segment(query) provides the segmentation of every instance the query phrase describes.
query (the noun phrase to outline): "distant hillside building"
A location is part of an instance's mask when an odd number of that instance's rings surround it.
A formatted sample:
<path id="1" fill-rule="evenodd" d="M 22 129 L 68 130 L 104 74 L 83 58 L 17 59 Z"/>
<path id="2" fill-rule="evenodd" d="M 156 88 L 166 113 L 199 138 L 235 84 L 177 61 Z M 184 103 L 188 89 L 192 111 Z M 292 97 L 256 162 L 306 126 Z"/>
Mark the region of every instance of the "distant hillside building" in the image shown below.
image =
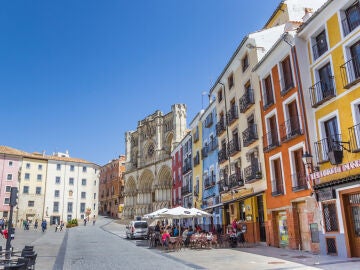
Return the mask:
<path id="1" fill-rule="evenodd" d="M 182 104 L 174 104 L 170 112 L 164 115 L 161 111 L 156 111 L 144 119 L 138 122 L 137 131 L 130 131 L 125 133 L 126 153 L 126 173 L 124 174 L 125 184 L 125 198 L 123 216 L 127 218 L 131 218 L 135 216 L 140 216 L 164 207 L 171 207 L 171 192 L 173 183 L 172 176 L 172 164 L 171 153 L 173 149 L 181 140 L 184 135 L 186 127 L 186 105 Z"/>

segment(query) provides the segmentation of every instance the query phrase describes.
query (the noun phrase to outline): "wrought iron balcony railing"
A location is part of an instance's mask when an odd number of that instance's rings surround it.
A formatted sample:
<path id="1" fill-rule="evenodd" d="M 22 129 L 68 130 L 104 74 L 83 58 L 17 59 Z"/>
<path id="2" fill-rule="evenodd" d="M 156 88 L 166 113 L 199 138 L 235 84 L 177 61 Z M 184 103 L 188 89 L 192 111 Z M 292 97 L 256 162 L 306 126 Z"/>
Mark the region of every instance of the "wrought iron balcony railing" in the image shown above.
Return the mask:
<path id="1" fill-rule="evenodd" d="M 236 105 L 232 105 L 230 109 L 227 113 L 227 124 L 230 125 L 237 119 L 238 119 L 239 115 L 238 117 L 238 109 Z"/>
<path id="2" fill-rule="evenodd" d="M 218 184 L 219 184 L 219 192 L 223 192 L 228 190 L 229 188 L 228 184 L 225 179 L 221 180 L 220 180 Z"/>
<path id="3" fill-rule="evenodd" d="M 220 150 L 219 149 L 218 156 L 218 162 L 221 163 L 222 163 L 228 159 L 228 155 L 227 150 L 228 149 L 224 148 Z"/>
<path id="4" fill-rule="evenodd" d="M 272 182 L 272 196 L 276 196 L 283 195 L 284 193 L 283 183 L 282 179 L 273 179 Z"/>
<path id="5" fill-rule="evenodd" d="M 201 149 L 202 159 L 203 159 L 208 156 L 209 148 L 209 146 L 207 145 L 205 146 Z"/>
<path id="6" fill-rule="evenodd" d="M 312 46 L 313 56 L 314 60 L 315 60 L 325 53 L 328 49 L 328 47 L 327 43 L 325 39 L 321 39 Z"/>
<path id="7" fill-rule="evenodd" d="M 247 89 L 245 93 L 239 100 L 240 113 L 245 113 L 254 103 L 255 105 L 254 97 L 254 93 L 253 89 Z"/>
<path id="8" fill-rule="evenodd" d="M 255 124 L 253 124 L 249 126 L 242 134 L 243 140 L 243 144 L 245 148 L 255 141 L 258 140 L 257 125 Z"/>
<path id="9" fill-rule="evenodd" d="M 325 138 L 314 143 L 315 153 L 318 163 L 323 163 L 329 161 L 329 152 L 336 151 L 340 151 L 342 150 L 340 145 L 339 142 L 341 142 L 341 134 L 335 134 L 335 135 Z"/>
<path id="10" fill-rule="evenodd" d="M 347 62 L 340 66 L 341 74 L 343 82 L 343 86 L 347 89 L 359 82 L 360 78 L 360 55 L 356 55 L 355 57 L 347 61 Z"/>
<path id="11" fill-rule="evenodd" d="M 243 180 L 241 172 L 236 172 L 238 173 L 231 174 L 229 177 L 229 187 L 231 188 L 244 186 L 244 180 Z"/>
<path id="12" fill-rule="evenodd" d="M 299 117 L 300 116 L 293 116 L 295 117 L 291 117 L 286 121 L 282 124 L 280 126 L 280 134 L 281 142 L 284 142 L 289 140 L 299 135 L 303 134 L 303 130 L 301 128 Z"/>
<path id="13" fill-rule="evenodd" d="M 246 183 L 251 182 L 255 180 L 261 179 L 262 177 L 261 165 L 260 162 L 256 162 L 256 161 L 249 166 L 245 168 L 244 169 L 244 176 Z"/>
<path id="14" fill-rule="evenodd" d="M 225 123 L 223 119 L 221 119 L 216 125 L 216 132 L 217 136 L 221 135 L 226 129 Z"/>
<path id="15" fill-rule="evenodd" d="M 281 89 L 280 93 L 282 97 L 283 96 L 291 90 L 295 86 L 292 77 L 290 78 L 292 79 L 286 79 L 282 78 L 280 81 Z"/>
<path id="16" fill-rule="evenodd" d="M 358 26 L 360 25 L 360 15 L 359 17 L 360 11 L 357 4 L 355 7 L 357 11 L 358 12 L 353 12 L 352 14 L 357 15 L 350 18 L 349 16 L 350 15 L 345 12 L 346 17 L 342 20 L 342 24 L 344 33 L 344 36 L 348 35 L 351 32 Z"/>
<path id="17" fill-rule="evenodd" d="M 184 186 L 182 186 L 181 193 L 182 195 L 186 195 L 187 194 L 192 193 L 192 187 L 188 185 Z"/>
<path id="18" fill-rule="evenodd" d="M 280 145 L 277 132 L 276 129 L 273 130 L 267 133 L 263 136 L 263 147 L 264 151 L 268 151 Z"/>
<path id="19" fill-rule="evenodd" d="M 209 128 L 213 123 L 213 116 L 214 115 L 210 114 L 206 117 L 205 122 L 205 124 L 204 124 L 206 128 Z"/>
<path id="20" fill-rule="evenodd" d="M 306 178 L 306 174 L 303 172 L 298 172 L 296 173 L 291 175 L 293 185 L 292 187 L 292 191 L 298 191 L 308 189 L 307 181 Z"/>
<path id="21" fill-rule="evenodd" d="M 217 138 L 212 138 L 212 139 L 209 143 L 208 148 L 209 146 L 209 152 L 211 152 L 217 149 L 218 147 L 218 142 Z"/>
<path id="22" fill-rule="evenodd" d="M 328 80 L 326 81 L 319 81 L 309 88 L 310 95 L 311 99 L 312 107 L 316 108 L 317 107 L 325 102 L 330 99 L 336 96 L 336 94 L 334 76 L 329 76 Z"/>
<path id="23" fill-rule="evenodd" d="M 193 160 L 194 164 L 194 166 L 196 166 L 200 164 L 200 155 L 196 155 Z"/>
<path id="24" fill-rule="evenodd" d="M 210 176 L 206 176 L 204 179 L 204 185 L 205 189 L 209 188 L 215 185 L 215 180 L 214 178 Z"/>
<path id="25" fill-rule="evenodd" d="M 352 152 L 360 152 L 360 123 L 354 126 L 349 128 L 350 144 L 350 148 Z"/>
<path id="26" fill-rule="evenodd" d="M 241 149 L 240 144 L 238 139 L 234 139 L 229 142 L 229 155 L 232 156 L 239 152 Z"/>
<path id="27" fill-rule="evenodd" d="M 264 106 L 264 110 L 267 110 L 270 106 L 274 104 L 274 97 L 272 93 L 272 91 L 269 95 L 264 97 L 264 101 L 263 106 Z"/>

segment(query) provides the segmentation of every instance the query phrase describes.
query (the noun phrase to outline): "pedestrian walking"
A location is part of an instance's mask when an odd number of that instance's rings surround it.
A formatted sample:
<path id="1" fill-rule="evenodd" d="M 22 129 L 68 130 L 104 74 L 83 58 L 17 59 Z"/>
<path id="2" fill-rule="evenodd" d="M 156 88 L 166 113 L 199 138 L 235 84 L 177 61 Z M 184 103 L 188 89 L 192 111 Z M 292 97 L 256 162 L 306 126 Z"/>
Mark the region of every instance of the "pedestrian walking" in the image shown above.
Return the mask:
<path id="1" fill-rule="evenodd" d="M 86 226 L 87 220 L 88 219 L 84 218 L 84 226 Z"/>
<path id="2" fill-rule="evenodd" d="M 61 232 L 64 226 L 64 222 L 62 220 L 60 223 L 60 230 Z"/>
<path id="3" fill-rule="evenodd" d="M 42 233 L 43 231 L 44 233 L 47 228 L 47 224 L 46 220 L 43 220 L 41 225 L 42 229 Z"/>
<path id="4" fill-rule="evenodd" d="M 95 214 L 93 217 L 93 225 L 95 225 L 96 221 Z"/>
<path id="5" fill-rule="evenodd" d="M 37 232 L 38 225 L 38 221 L 36 218 L 34 225 L 34 228 Z"/>

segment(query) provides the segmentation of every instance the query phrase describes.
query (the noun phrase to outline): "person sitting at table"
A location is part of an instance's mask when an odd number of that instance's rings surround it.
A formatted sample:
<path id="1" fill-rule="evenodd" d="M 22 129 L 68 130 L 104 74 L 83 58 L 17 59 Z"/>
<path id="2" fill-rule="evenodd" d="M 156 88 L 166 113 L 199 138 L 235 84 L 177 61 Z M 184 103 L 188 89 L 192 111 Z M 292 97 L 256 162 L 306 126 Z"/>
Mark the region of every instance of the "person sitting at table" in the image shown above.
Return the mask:
<path id="1" fill-rule="evenodd" d="M 187 227 L 186 226 L 183 230 L 182 237 L 184 244 L 187 238 L 188 234 L 189 231 Z"/>
<path id="2" fill-rule="evenodd" d="M 202 230 L 201 226 L 197 224 L 196 226 L 195 224 L 195 229 L 197 233 L 203 232 L 202 231 Z"/>
<path id="3" fill-rule="evenodd" d="M 170 235 L 168 231 L 166 229 L 162 235 L 162 242 L 163 246 L 169 247 L 168 246 L 170 238 Z"/>
<path id="4" fill-rule="evenodd" d="M 174 227 L 173 232 L 173 236 L 175 237 L 179 236 L 179 231 L 177 227 Z"/>
<path id="5" fill-rule="evenodd" d="M 188 231 L 186 239 L 184 244 L 185 244 L 186 247 L 189 245 L 191 236 L 195 233 L 194 232 L 191 226 L 190 226 Z"/>

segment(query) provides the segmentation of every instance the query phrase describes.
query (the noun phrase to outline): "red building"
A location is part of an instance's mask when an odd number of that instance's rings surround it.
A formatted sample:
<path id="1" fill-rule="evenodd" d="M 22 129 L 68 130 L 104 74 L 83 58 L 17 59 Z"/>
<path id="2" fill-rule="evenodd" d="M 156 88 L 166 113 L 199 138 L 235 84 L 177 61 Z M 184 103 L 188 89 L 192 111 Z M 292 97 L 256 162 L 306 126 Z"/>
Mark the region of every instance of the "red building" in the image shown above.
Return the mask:
<path id="1" fill-rule="evenodd" d="M 182 198 L 181 194 L 182 182 L 182 152 L 182 144 L 180 143 L 172 152 L 172 176 L 173 180 L 172 191 L 172 207 L 181 206 L 183 206 Z"/>

